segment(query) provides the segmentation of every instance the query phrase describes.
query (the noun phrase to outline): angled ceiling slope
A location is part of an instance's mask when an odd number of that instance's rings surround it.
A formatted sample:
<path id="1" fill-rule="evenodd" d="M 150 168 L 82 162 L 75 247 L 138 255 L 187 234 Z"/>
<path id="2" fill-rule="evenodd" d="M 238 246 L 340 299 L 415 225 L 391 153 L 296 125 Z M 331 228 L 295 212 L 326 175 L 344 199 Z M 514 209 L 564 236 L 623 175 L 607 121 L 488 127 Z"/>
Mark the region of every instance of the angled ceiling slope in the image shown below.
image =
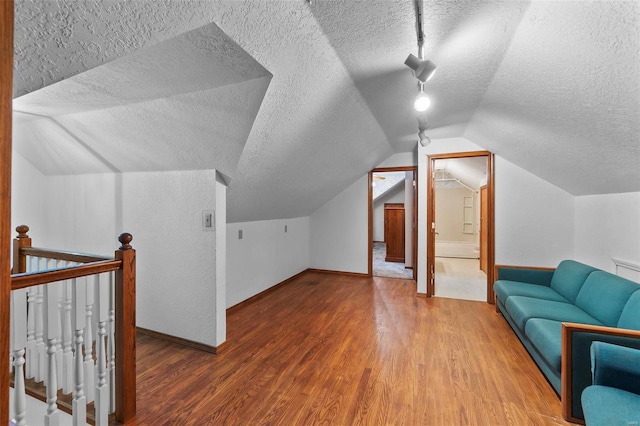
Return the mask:
<path id="1" fill-rule="evenodd" d="M 534 1 L 515 33 L 511 46 L 465 132 L 464 137 L 494 152 L 504 158 L 574 195 L 629 192 L 640 191 L 640 3 L 636 1 L 556 1 L 550 2 Z"/>
<path id="2" fill-rule="evenodd" d="M 215 169 L 230 177 L 235 176 L 240 156 L 271 79 L 271 74 L 236 44 L 214 24 L 209 24 L 156 44 L 149 46 L 56 83 L 14 99 L 15 125 L 15 149 L 46 174 L 79 174 L 83 173 Z"/>

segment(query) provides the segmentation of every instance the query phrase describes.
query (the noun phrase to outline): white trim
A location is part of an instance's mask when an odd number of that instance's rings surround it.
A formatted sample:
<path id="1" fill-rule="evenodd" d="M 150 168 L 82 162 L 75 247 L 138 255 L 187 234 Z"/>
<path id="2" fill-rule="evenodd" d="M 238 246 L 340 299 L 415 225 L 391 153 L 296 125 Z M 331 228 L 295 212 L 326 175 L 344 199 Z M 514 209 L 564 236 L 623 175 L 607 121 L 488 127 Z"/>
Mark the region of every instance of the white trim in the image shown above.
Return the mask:
<path id="1" fill-rule="evenodd" d="M 640 265 L 635 263 L 630 262 L 621 260 L 619 259 L 611 258 L 612 262 L 613 261 L 616 266 L 616 274 L 620 275 L 619 274 L 619 268 L 622 267 L 626 269 L 638 272 L 640 272 Z"/>

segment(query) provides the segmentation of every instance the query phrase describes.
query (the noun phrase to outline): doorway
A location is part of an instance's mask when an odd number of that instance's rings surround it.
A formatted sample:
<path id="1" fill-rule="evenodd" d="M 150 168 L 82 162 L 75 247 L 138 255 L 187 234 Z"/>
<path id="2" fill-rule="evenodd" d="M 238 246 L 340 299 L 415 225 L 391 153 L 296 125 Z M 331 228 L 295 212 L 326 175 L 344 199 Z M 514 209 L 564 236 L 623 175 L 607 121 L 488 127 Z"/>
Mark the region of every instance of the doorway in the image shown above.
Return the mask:
<path id="1" fill-rule="evenodd" d="M 415 280 L 417 271 L 415 266 L 417 262 L 417 188 L 416 182 L 417 174 L 417 167 L 399 167 L 397 168 L 378 168 L 371 171 L 369 177 L 369 275 L 389 278 L 410 279 Z"/>
<path id="2" fill-rule="evenodd" d="M 493 212 L 494 196 L 493 155 L 486 151 L 476 152 L 434 155 L 428 157 L 427 220 L 429 227 L 427 234 L 427 296 L 445 297 L 486 301 L 493 304 L 493 294 L 492 289 L 494 261 L 494 227 Z"/>

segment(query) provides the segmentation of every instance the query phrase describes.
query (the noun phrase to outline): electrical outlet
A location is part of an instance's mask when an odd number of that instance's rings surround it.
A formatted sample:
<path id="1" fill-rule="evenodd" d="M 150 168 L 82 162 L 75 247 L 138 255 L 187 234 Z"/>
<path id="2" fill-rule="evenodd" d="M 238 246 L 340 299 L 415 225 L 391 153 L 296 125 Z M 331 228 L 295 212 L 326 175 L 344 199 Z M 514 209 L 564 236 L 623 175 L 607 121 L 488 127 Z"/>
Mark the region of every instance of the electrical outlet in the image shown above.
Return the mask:
<path id="1" fill-rule="evenodd" d="M 243 230 L 239 229 L 241 230 L 238 230 L 238 239 L 243 239 Z"/>
<path id="2" fill-rule="evenodd" d="M 285 234 L 288 230 L 288 226 L 286 225 L 285 225 L 284 230 Z"/>

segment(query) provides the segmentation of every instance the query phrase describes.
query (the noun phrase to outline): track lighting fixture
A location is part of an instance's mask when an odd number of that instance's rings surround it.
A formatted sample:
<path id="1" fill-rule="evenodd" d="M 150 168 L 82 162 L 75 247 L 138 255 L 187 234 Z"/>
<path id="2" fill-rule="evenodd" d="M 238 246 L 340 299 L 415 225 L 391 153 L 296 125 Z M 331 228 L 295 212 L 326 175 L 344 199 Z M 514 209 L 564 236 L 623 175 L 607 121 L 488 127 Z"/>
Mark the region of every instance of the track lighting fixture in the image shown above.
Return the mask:
<path id="1" fill-rule="evenodd" d="M 427 81 L 432 78 L 435 72 L 436 68 L 435 64 L 429 60 L 423 60 L 410 53 L 405 62 L 405 65 L 412 69 L 416 78 L 423 83 Z"/>
<path id="2" fill-rule="evenodd" d="M 431 141 L 429 137 L 427 136 L 425 131 L 422 131 L 418 133 L 419 138 L 419 142 L 422 147 L 425 147 L 431 143 Z"/>

